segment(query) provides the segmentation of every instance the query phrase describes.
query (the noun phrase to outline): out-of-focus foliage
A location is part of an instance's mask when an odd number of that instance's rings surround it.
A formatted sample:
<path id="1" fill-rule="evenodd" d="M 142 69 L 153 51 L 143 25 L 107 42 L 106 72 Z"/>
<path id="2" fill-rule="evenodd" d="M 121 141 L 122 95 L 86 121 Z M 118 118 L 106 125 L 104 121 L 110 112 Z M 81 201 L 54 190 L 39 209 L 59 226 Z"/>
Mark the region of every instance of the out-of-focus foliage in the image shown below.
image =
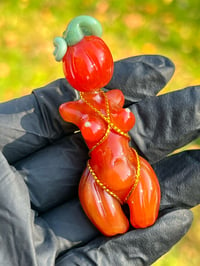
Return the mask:
<path id="1" fill-rule="evenodd" d="M 32 89 L 43 85 L 53 80 L 63 76 L 61 64 L 56 63 L 52 55 L 53 48 L 52 41 L 55 36 L 61 35 L 69 21 L 75 16 L 83 14 L 94 16 L 101 22 L 104 30 L 103 38 L 110 48 L 115 60 L 125 57 L 142 54 L 161 54 L 170 58 L 176 64 L 176 71 L 173 78 L 163 91 L 163 93 L 200 83 L 200 75 L 199 71 L 200 57 L 200 23 L 199 0 L 123 0 L 119 1 L 115 0 L 75 0 L 71 1 L 61 0 L 0 0 L 0 9 L 0 100 L 3 101 L 30 93 Z M 193 226 L 187 236 L 166 255 L 154 264 L 158 266 L 200 265 L 200 239 L 199 226 L 200 220 L 199 207 L 194 209 L 195 218 Z M 188 147 L 198 148 L 198 140 Z"/>
<path id="2" fill-rule="evenodd" d="M 115 59 L 135 55 L 146 53 L 156 53 L 165 55 L 169 57 L 174 61 L 177 70 L 173 79 L 164 91 L 177 89 L 188 85 L 195 84 L 200 80 L 198 71 L 198 67 L 200 60 L 200 44 L 199 40 L 200 32 L 199 24 L 200 20 L 199 5 L 199 0 L 146 0 L 142 1 L 138 0 L 109 1 L 105 0 L 101 1 L 87 0 L 83 1 L 79 0 L 68 1 L 46 0 L 2 0 L 0 3 L 0 28 L 1 32 L 0 39 L 0 73 L 1 99 L 8 99 L 31 91 L 32 88 L 38 86 L 62 75 L 62 70 L 60 65 L 55 64 L 52 54 L 53 49 L 52 40 L 55 36 L 62 33 L 67 23 L 75 16 L 82 14 L 86 14 L 94 16 L 101 21 L 104 31 L 103 38 L 109 46 Z"/>

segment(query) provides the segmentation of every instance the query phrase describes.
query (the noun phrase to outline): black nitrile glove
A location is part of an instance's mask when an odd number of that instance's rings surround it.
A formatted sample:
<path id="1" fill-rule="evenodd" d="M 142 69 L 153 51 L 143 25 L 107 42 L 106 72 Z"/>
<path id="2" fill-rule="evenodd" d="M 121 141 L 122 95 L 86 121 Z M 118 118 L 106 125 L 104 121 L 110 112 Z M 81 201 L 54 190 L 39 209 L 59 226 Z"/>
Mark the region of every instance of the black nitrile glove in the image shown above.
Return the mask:
<path id="1" fill-rule="evenodd" d="M 0 265 L 13 266 L 29 266 L 36 265 L 40 266 L 91 265 L 150 265 L 166 252 L 185 235 L 192 222 L 192 212 L 187 209 L 199 204 L 200 198 L 200 155 L 199 151 L 187 151 L 166 158 L 169 153 L 196 138 L 199 132 L 200 118 L 199 110 L 200 106 L 200 91 L 198 87 L 189 88 L 157 97 L 155 96 L 166 84 L 173 74 L 174 66 L 168 59 L 160 56 L 140 56 L 123 60 L 115 63 L 115 71 L 112 81 L 108 84 L 107 89 L 118 88 L 122 89 L 126 97 L 126 104 L 134 113 L 136 117 L 136 125 L 130 132 L 132 145 L 136 147 L 139 153 L 152 163 L 160 181 L 162 197 L 159 218 L 153 226 L 145 229 L 132 229 L 125 234 L 109 238 L 101 235 L 85 215 L 81 207 L 77 196 L 79 179 L 88 159 L 88 151 L 80 134 L 73 132 L 77 130 L 74 125 L 63 122 L 58 113 L 58 108 L 61 103 L 77 99 L 77 94 L 64 79 L 58 80 L 40 89 L 34 91 L 32 95 L 27 96 L 0 105 L 0 239 L 1 246 L 0 253 Z"/>

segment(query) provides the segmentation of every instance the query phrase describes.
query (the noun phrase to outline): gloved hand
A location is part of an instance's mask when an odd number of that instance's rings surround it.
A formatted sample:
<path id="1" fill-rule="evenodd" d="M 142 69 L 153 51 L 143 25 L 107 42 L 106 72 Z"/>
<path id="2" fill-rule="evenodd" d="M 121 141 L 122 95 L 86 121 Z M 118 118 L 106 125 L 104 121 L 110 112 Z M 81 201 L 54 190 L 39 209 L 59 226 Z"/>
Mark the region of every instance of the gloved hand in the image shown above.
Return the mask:
<path id="1" fill-rule="evenodd" d="M 188 151 L 166 157 L 169 153 L 196 138 L 199 133 L 199 124 L 200 92 L 199 87 L 193 87 L 160 96 L 155 96 L 166 84 L 174 72 L 174 66 L 167 58 L 159 56 L 140 56 L 123 60 L 115 63 L 115 69 L 113 78 L 106 89 L 121 88 L 126 97 L 126 104 L 134 113 L 136 117 L 136 126 L 130 131 L 132 145 L 137 148 L 138 152 L 152 163 L 159 179 L 162 194 L 159 219 L 152 227 L 136 230 L 132 228 L 126 234 L 110 238 L 101 235 L 85 215 L 80 206 L 77 194 L 79 180 L 88 158 L 87 149 L 80 134 L 72 124 L 68 124 L 61 119 L 58 112 L 58 108 L 61 103 L 77 99 L 78 95 L 65 80 L 61 79 L 35 91 L 30 95 L 4 103 L 0 105 L 0 236 L 1 243 L 0 256 L 0 265 L 13 266 L 39 265 L 43 266 L 86 265 L 150 265 L 166 252 L 185 235 L 192 222 L 192 213 L 188 209 L 198 204 L 200 200 L 200 155 L 199 151 Z"/>

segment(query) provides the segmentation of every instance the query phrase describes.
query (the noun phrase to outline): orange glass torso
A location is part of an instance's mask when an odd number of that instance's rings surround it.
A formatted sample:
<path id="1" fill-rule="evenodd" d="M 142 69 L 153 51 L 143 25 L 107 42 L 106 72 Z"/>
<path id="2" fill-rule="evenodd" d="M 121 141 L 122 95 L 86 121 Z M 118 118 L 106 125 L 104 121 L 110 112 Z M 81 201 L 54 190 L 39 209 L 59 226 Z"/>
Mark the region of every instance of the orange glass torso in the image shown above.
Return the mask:
<path id="1" fill-rule="evenodd" d="M 137 158 L 136 154 L 129 145 L 129 139 L 127 133 L 133 126 L 135 122 L 134 115 L 127 109 L 123 109 L 124 97 L 121 91 L 117 90 L 112 90 L 105 94 L 101 91 L 93 93 L 84 93 L 81 100 L 63 104 L 60 108 L 60 112 L 64 120 L 75 124 L 79 127 L 84 138 L 90 150 L 89 171 L 87 167 L 82 177 L 79 188 L 79 194 L 80 200 L 85 211 L 88 216 L 104 235 L 112 235 L 127 231 L 129 226 L 126 218 L 121 215 L 121 209 L 118 214 L 113 216 L 113 210 L 119 209 L 118 203 L 128 203 L 130 209 L 132 225 L 139 228 L 148 226 L 154 223 L 158 214 L 160 198 L 160 188 L 155 174 L 152 168 L 147 161 L 140 157 Z M 116 225 L 119 221 L 119 226 L 115 229 L 110 231 L 109 216 L 114 217 Z M 101 197 L 93 197 L 90 202 L 88 193 L 99 194 Z M 113 198 L 103 202 L 106 190 L 109 197 Z M 135 180 L 139 166 L 140 173 L 139 180 Z M 131 191 L 136 181 L 137 183 L 133 191 Z M 96 212 L 96 217 L 100 216 L 99 222 L 95 216 Z M 98 205 L 101 205 L 99 212 Z M 87 190 L 90 184 L 91 188 Z M 86 191 L 83 187 L 87 187 Z"/>

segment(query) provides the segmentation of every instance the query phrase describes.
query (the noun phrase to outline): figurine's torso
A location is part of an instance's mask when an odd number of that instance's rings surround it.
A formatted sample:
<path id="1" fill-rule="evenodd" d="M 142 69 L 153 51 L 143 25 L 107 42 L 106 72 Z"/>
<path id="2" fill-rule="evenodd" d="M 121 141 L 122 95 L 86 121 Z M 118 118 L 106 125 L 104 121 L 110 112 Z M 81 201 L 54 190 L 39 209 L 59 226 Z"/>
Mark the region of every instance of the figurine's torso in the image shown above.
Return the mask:
<path id="1" fill-rule="evenodd" d="M 88 147 L 91 151 L 90 156 L 90 164 L 100 180 L 121 198 L 124 199 L 127 195 L 127 189 L 133 184 L 136 173 L 136 159 L 131 147 L 129 147 L 129 139 L 126 133 L 133 127 L 135 120 L 133 114 L 127 109 L 123 109 L 124 99 L 123 94 L 118 90 L 113 90 L 105 94 L 101 92 L 91 93 L 84 94 L 84 98 L 77 101 L 65 103 L 65 104 L 61 106 L 60 111 L 64 120 L 74 123 L 79 127 Z M 107 118 L 107 104 L 109 104 L 109 115 L 110 123 L 116 126 L 118 132 L 111 127 L 108 133 L 108 123 L 102 118 L 101 114 Z M 106 105 L 105 97 L 107 97 L 108 101 Z"/>

